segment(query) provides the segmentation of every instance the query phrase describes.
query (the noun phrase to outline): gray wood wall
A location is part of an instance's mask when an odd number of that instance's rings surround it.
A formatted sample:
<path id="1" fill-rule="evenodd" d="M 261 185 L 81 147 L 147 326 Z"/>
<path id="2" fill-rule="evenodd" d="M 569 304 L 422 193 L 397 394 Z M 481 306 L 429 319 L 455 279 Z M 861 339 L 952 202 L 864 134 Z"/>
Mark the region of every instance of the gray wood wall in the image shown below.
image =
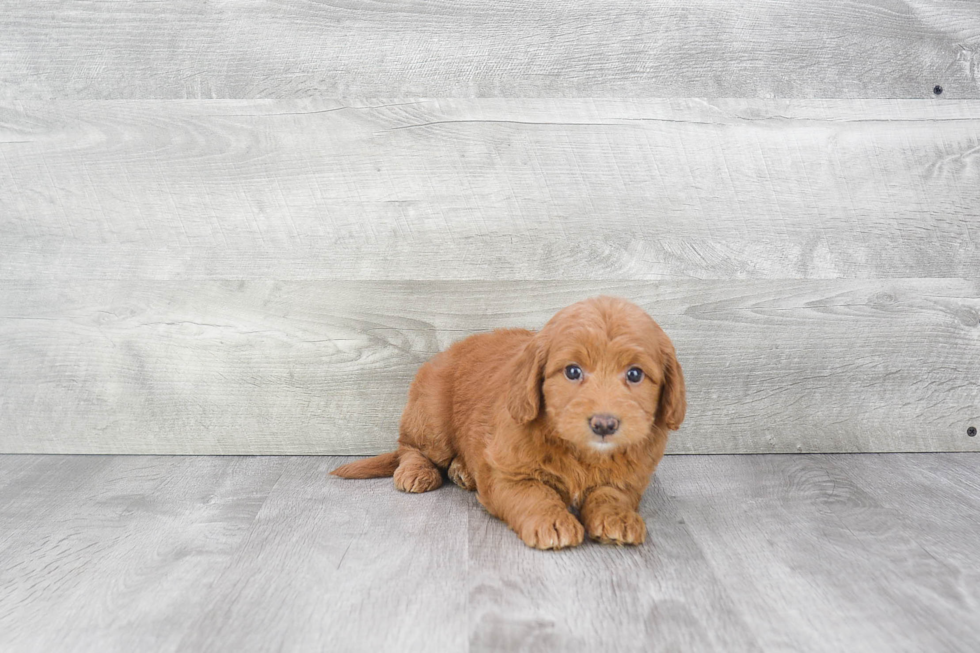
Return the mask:
<path id="1" fill-rule="evenodd" d="M 689 384 L 690 418 L 672 440 L 671 452 L 920 451 L 979 450 L 980 397 L 980 3 L 971 1 L 663 2 L 595 1 L 445 2 L 63 3 L 44 9 L 28 0 L 0 0 L 0 452 L 143 453 L 371 453 L 391 448 L 408 384 L 420 363 L 455 339 L 502 325 L 537 328 L 561 306 L 601 292 L 625 296 L 645 306 L 678 346 Z"/>

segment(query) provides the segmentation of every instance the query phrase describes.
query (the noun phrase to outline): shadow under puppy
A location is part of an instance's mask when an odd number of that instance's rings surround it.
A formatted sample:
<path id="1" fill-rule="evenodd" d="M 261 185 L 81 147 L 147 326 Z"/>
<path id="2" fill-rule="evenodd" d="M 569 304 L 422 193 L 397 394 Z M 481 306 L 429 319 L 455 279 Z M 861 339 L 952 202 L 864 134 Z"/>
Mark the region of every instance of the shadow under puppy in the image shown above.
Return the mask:
<path id="1" fill-rule="evenodd" d="M 505 521 L 527 545 L 544 550 L 580 545 L 585 533 L 602 543 L 641 544 L 647 529 L 636 509 L 654 470 L 664 454 L 669 430 L 678 430 L 686 412 L 685 385 L 673 344 L 655 321 L 639 307 L 623 299 L 601 295 L 561 309 L 538 333 L 522 329 L 502 329 L 472 336 L 450 346 L 421 367 L 410 388 L 409 399 L 400 422 L 399 450 L 339 467 L 331 473 L 348 479 L 393 476 L 398 491 L 425 492 L 441 486 L 443 469 L 458 486 L 478 492 L 478 500 L 493 515 Z M 568 508 L 579 510 L 578 519 Z"/>

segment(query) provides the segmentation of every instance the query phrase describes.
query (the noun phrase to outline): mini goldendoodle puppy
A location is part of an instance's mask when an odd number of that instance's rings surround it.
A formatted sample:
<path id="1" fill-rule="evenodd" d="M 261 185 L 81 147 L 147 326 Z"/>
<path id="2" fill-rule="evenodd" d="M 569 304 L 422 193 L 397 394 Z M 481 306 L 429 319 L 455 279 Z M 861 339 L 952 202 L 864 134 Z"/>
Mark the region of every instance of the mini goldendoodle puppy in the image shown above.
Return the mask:
<path id="1" fill-rule="evenodd" d="M 671 341 L 655 321 L 639 307 L 623 299 L 603 296 L 576 303 L 560 311 L 538 333 L 521 329 L 504 329 L 464 338 L 423 365 L 411 385 L 408 402 L 401 419 L 398 451 L 343 465 L 331 473 L 348 479 L 393 476 L 397 490 L 422 493 L 441 486 L 443 469 L 458 486 L 478 492 L 478 499 L 489 512 L 507 523 L 527 545 L 545 550 L 580 545 L 585 533 L 602 543 L 641 544 L 647 529 L 636 507 L 665 449 L 669 431 L 678 429 L 686 414 L 685 380 Z"/>

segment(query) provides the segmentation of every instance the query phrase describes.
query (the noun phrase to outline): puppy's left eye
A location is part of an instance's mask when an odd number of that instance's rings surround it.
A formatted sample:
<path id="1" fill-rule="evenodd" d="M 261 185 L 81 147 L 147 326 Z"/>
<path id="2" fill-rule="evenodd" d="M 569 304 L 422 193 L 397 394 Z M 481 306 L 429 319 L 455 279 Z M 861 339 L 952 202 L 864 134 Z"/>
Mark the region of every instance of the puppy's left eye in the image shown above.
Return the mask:
<path id="1" fill-rule="evenodd" d="M 627 380 L 631 383 L 639 383 L 643 378 L 644 374 L 641 368 L 633 367 L 628 370 L 626 374 Z"/>

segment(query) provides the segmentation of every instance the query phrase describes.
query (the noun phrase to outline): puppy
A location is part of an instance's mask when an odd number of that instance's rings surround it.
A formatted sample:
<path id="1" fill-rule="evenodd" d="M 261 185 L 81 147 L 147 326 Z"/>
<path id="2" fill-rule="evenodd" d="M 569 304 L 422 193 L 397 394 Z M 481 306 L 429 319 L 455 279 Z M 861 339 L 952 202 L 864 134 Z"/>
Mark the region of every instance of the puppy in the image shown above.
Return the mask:
<path id="1" fill-rule="evenodd" d="M 479 501 L 493 515 L 506 522 L 528 546 L 546 550 L 580 545 L 585 534 L 602 543 L 641 544 L 647 529 L 636 509 L 650 478 L 664 453 L 669 431 L 678 429 L 686 413 L 685 383 L 673 344 L 654 320 L 636 305 L 619 298 L 603 296 L 573 304 L 558 312 L 539 332 L 517 329 L 502 329 L 465 338 L 422 365 L 410 388 L 408 402 L 401 419 L 397 451 L 344 465 L 331 473 L 348 479 L 393 476 L 397 490 L 416 493 L 437 489 L 443 482 L 442 470 L 460 487 L 477 491 Z"/>

